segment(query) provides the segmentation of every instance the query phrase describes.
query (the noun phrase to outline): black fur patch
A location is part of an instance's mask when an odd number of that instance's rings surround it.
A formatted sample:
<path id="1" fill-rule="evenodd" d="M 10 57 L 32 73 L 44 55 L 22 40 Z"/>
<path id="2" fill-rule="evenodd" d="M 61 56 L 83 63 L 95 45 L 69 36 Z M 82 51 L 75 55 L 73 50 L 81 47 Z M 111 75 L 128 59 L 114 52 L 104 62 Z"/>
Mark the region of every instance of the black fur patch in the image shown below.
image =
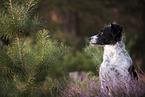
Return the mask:
<path id="1" fill-rule="evenodd" d="M 134 68 L 134 66 L 131 66 L 128 71 L 129 71 L 130 75 L 131 73 L 132 78 L 138 80 L 138 76 Z"/>
<path id="2" fill-rule="evenodd" d="M 114 44 L 119 41 L 121 40 L 122 34 L 122 26 L 115 24 L 111 24 L 111 26 L 110 27 L 106 27 L 101 30 L 100 31 L 98 35 L 96 36 L 98 37 L 96 43 L 97 44 L 101 45 L 110 44 Z"/>

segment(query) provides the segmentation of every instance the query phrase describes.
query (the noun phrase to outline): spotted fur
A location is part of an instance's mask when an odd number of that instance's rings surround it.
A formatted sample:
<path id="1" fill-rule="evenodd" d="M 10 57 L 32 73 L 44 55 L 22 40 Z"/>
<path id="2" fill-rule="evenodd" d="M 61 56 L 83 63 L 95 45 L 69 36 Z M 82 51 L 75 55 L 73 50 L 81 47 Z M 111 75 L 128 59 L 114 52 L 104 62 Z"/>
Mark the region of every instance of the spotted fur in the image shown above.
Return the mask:
<path id="1" fill-rule="evenodd" d="M 137 77 L 137 75 L 135 71 L 134 70 L 133 63 L 131 58 L 127 51 L 126 52 L 125 46 L 123 42 L 122 35 L 122 26 L 115 24 L 111 24 L 111 26 L 110 27 L 106 27 L 102 29 L 99 33 L 99 34 L 93 36 L 89 38 L 90 42 L 90 44 L 94 46 L 95 45 L 100 45 L 104 46 L 103 62 L 102 63 L 100 67 L 99 74 L 100 81 L 102 90 L 105 92 L 106 92 L 111 89 L 109 88 L 111 87 L 119 87 L 122 83 L 126 85 L 127 88 L 131 79 L 131 75 L 133 75 L 133 77 Z"/>
<path id="2" fill-rule="evenodd" d="M 129 68 L 133 66 L 133 63 L 131 58 L 125 49 L 125 46 L 122 40 L 118 42 L 114 45 L 105 45 L 104 50 L 103 61 L 100 67 L 100 72 L 99 76 L 101 84 L 102 89 L 103 88 L 109 85 L 114 86 L 119 86 L 120 84 L 120 83 L 124 82 L 124 84 L 126 84 L 130 81 L 131 77 L 129 72 Z"/>

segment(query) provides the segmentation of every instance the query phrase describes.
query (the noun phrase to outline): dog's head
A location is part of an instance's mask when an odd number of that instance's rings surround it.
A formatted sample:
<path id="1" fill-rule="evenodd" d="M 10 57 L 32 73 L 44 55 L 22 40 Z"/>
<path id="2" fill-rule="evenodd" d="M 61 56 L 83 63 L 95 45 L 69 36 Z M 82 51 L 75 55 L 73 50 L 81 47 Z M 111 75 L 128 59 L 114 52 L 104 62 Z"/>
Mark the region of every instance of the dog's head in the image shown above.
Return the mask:
<path id="1" fill-rule="evenodd" d="M 112 24 L 108 27 L 106 27 L 101 30 L 100 31 L 98 34 L 93 36 L 89 38 L 91 46 L 92 45 L 105 45 L 114 44 L 119 41 L 121 40 L 122 34 L 122 28 L 123 30 L 122 26 L 116 24 Z"/>

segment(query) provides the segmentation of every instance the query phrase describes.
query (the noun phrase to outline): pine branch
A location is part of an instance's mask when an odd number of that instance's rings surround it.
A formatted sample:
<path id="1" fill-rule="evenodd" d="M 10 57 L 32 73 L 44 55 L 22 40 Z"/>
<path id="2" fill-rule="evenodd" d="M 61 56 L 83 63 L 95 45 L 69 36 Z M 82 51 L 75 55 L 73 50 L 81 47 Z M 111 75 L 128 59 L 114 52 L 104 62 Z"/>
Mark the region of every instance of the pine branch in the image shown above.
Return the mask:
<path id="1" fill-rule="evenodd" d="M 17 67 L 14 67 L 14 73 L 17 69 L 19 72 L 19 74 L 21 74 L 25 75 L 25 72 L 21 69 Z"/>
<path id="2" fill-rule="evenodd" d="M 31 75 L 30 73 L 28 80 L 26 84 L 27 86 L 30 85 Z"/>
<path id="3" fill-rule="evenodd" d="M 51 60 L 52 63 L 51 64 L 55 62 L 61 58 L 65 53 L 68 49 L 69 48 L 63 48 L 63 51 L 61 51 L 61 54 L 54 59 L 50 58 L 49 59 L 44 65 L 44 66 L 48 64 L 50 61 L 51 59 L 52 61 Z M 52 53 L 52 55 L 53 55 L 53 54 Z"/>
<path id="4" fill-rule="evenodd" d="M 11 68 L 9 67 L 0 67 L 0 69 L 2 76 L 9 74 L 11 74 L 12 77 L 12 72 L 13 72 Z"/>
<path id="5" fill-rule="evenodd" d="M 1 37 L 3 35 L 12 40 L 13 38 L 17 38 L 14 36 L 17 34 L 19 38 L 19 36 L 23 36 L 24 37 L 27 33 L 31 32 L 30 30 L 36 31 L 44 27 L 42 26 L 40 21 L 36 20 L 35 15 L 34 18 L 32 18 L 30 12 L 32 12 L 32 9 L 37 5 L 38 1 L 39 0 L 32 0 L 28 1 L 30 0 L 25 1 L 23 1 L 28 3 L 24 3 L 20 4 L 15 2 L 13 4 L 12 0 L 10 0 L 6 3 L 7 5 L 7 10 L 4 10 L 4 11 L 0 13 L 0 26 L 1 24 L 0 28 L 2 35 L 1 33 Z M 39 28 L 39 29 L 37 28 L 38 26 Z"/>
<path id="6" fill-rule="evenodd" d="M 43 34 L 42 36 L 43 40 L 42 38 L 43 50 L 42 54 L 43 52 L 42 61 L 44 65 L 44 59 L 45 55 L 44 57 L 45 51 L 45 38 Z"/>
<path id="7" fill-rule="evenodd" d="M 2 30 L 2 33 L 3 31 L 4 28 L 7 29 L 11 31 L 12 32 L 13 32 L 13 28 L 9 27 L 7 24 L 6 25 L 4 21 L 3 21 L 0 23 L 1 27 L 5 27 L 0 29 Z M 7 38 L 6 39 L 9 37 L 10 39 L 12 36 L 10 32 L 8 35 L 7 31 L 5 34 L 0 34 L 3 35 Z M 5 30 L 4 29 L 4 31 L 5 31 Z"/>
<path id="8" fill-rule="evenodd" d="M 13 11 L 13 9 L 11 0 L 8 1 L 11 3 L 9 3 L 12 13 Z M 12 15 L 14 20 L 15 19 L 14 16 L 13 12 Z"/>
<path id="9" fill-rule="evenodd" d="M 48 31 L 46 30 L 41 30 L 43 31 L 39 31 L 37 38 L 39 41 L 40 45 L 42 45 L 42 64 L 35 74 L 34 73 L 34 77 L 38 76 L 43 70 L 55 62 L 63 56 L 68 49 L 67 47 L 64 47 L 64 45 L 59 45 L 58 47 L 58 42 L 54 41 L 51 43 L 51 42 L 48 37 L 50 36 L 47 35 Z M 48 52 L 49 50 L 49 54 Z"/>
<path id="10" fill-rule="evenodd" d="M 24 92 L 29 95 L 30 94 L 26 92 L 30 89 L 30 93 L 34 91 L 32 90 L 31 92 L 32 87 L 32 85 L 38 85 L 35 87 L 40 86 L 35 82 L 42 82 L 47 77 L 49 69 L 54 65 L 54 62 L 58 61 L 68 50 L 69 49 L 62 44 L 50 39 L 48 30 L 39 30 L 43 28 L 43 27 L 39 17 L 35 15 L 33 19 L 31 13 L 31 12 L 37 3 L 37 0 L 27 0 L 21 3 L 13 2 L 13 0 L 8 0 L 8 5 L 5 11 L 1 12 L 0 17 L 0 29 L 1 35 L 3 35 L 7 37 L 7 38 L 11 38 L 12 40 L 11 44 L 4 48 L 7 53 L 8 57 L 9 58 L 1 58 L 2 57 L 3 57 L 0 53 L 0 66 L 0 70 L 5 71 L 2 73 L 11 74 L 10 72 L 12 72 L 12 77 L 14 77 L 10 79 L 13 84 L 14 82 L 14 87 L 18 89 L 21 96 Z M 36 38 L 37 36 L 36 44 L 32 43 L 34 41 L 33 39 L 29 37 L 25 37 L 30 31 L 37 33 Z M 8 60 L 8 63 L 3 63 Z M 12 63 L 10 63 L 11 61 L 12 59 Z M 17 93 L 15 93 L 17 97 Z M 11 86 L 10 89 L 12 89 Z"/>
<path id="11" fill-rule="evenodd" d="M 31 0 L 28 5 L 28 7 L 24 15 L 24 19 L 26 15 L 30 9 L 31 6 L 32 8 L 32 5 L 31 5 L 34 0 Z M 35 5 L 34 3 L 33 6 Z"/>
<path id="12" fill-rule="evenodd" d="M 29 60 L 30 61 L 34 64 L 38 66 L 39 65 L 36 61 L 35 63 L 35 60 L 33 60 L 30 58 L 35 56 L 31 56 L 31 55 L 27 53 L 27 56 Z M 32 57 L 29 57 L 30 56 Z"/>
<path id="13" fill-rule="evenodd" d="M 19 38 L 17 34 L 16 33 L 17 42 L 19 50 L 20 59 L 21 63 L 21 67 L 24 68 L 24 66 L 22 56 L 22 51 L 21 53 L 22 49 L 21 51 L 21 46 L 19 42 Z"/>

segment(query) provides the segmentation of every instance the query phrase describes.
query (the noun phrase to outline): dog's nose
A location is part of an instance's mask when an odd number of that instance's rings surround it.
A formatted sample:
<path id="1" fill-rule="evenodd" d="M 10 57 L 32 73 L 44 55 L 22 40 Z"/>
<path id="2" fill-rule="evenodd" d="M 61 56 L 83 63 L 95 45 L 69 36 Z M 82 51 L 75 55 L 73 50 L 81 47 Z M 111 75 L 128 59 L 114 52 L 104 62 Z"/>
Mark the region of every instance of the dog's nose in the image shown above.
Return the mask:
<path id="1" fill-rule="evenodd" d="M 89 37 L 88 40 L 91 40 L 92 38 L 93 37 Z"/>

